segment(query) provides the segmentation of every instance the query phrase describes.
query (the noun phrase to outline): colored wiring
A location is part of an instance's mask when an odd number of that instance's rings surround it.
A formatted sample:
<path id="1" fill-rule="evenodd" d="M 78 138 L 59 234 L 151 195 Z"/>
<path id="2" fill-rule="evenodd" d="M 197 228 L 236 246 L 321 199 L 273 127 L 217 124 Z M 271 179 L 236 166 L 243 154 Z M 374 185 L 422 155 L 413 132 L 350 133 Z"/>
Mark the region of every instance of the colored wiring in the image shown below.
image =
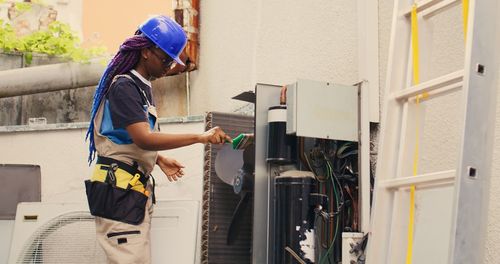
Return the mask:
<path id="1" fill-rule="evenodd" d="M 293 256 L 295 260 L 301 264 L 306 264 L 306 262 L 299 257 L 296 252 L 294 252 L 291 248 L 287 246 L 286 248 L 285 246 L 285 250 Z"/>
<path id="2" fill-rule="evenodd" d="M 322 264 L 337 263 L 340 259 L 340 235 L 343 230 L 356 230 L 355 223 L 357 200 L 351 191 L 355 193 L 358 179 L 357 164 L 357 145 L 351 142 L 331 140 L 315 140 L 315 145 L 306 151 L 303 147 L 301 150 L 304 166 L 309 168 L 317 180 L 318 192 L 329 197 L 328 202 L 328 207 L 324 207 L 316 208 L 314 222 L 318 234 L 316 238 L 318 253 L 318 259 L 316 263 Z M 320 217 L 321 221 L 317 221 Z"/>

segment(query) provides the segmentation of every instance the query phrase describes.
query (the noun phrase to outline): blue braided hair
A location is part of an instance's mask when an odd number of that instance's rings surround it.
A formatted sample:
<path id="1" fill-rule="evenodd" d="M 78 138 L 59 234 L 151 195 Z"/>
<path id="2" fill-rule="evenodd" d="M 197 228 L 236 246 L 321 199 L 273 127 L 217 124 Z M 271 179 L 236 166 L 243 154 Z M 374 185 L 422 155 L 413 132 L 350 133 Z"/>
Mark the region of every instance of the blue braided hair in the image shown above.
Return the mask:
<path id="1" fill-rule="evenodd" d="M 114 77 L 117 75 L 126 73 L 133 69 L 139 61 L 141 49 L 150 47 L 154 45 L 148 38 L 143 35 L 140 31 L 136 31 L 135 35 L 125 40 L 120 46 L 119 50 L 112 59 L 105 70 L 99 82 L 94 94 L 89 127 L 87 131 L 85 140 L 89 139 L 89 152 L 88 161 L 90 165 L 95 158 L 96 152 L 94 137 L 94 120 L 101 102 L 108 90 Z"/>

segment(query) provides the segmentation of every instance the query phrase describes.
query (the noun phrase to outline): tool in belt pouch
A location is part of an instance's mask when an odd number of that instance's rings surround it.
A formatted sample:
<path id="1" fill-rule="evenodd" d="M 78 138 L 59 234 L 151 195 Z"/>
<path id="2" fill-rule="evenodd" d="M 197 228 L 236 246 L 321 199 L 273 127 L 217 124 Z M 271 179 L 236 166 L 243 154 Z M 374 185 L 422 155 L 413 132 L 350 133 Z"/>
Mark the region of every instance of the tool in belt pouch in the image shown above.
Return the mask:
<path id="1" fill-rule="evenodd" d="M 145 209 L 148 198 L 150 194 L 146 188 L 149 176 L 146 176 L 135 167 L 113 159 L 104 157 L 98 157 L 92 178 L 93 179 L 85 181 L 86 191 L 90 212 L 92 215 L 106 218 L 126 223 L 137 225 L 143 221 L 145 214 Z M 154 179 L 153 182 L 153 198 L 154 203 Z"/>

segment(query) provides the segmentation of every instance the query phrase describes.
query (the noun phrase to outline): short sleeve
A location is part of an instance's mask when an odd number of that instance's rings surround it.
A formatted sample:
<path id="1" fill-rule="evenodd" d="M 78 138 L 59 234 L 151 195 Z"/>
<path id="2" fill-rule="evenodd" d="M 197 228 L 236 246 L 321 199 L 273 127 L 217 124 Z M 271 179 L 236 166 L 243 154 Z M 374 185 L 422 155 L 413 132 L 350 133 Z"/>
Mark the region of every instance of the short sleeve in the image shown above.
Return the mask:
<path id="1" fill-rule="evenodd" d="M 122 77 L 117 79 L 111 86 L 107 96 L 109 103 L 112 121 L 114 128 L 125 128 L 129 125 L 139 122 L 148 122 L 148 121 L 145 103 L 136 85 L 132 79 Z"/>

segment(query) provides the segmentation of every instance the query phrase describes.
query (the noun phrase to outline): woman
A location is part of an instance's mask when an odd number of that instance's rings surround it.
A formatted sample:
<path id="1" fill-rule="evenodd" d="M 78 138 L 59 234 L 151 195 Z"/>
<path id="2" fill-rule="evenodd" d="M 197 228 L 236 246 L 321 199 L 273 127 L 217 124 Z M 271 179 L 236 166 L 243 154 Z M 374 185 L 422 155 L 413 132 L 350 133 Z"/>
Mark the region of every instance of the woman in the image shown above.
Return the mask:
<path id="1" fill-rule="evenodd" d="M 91 213 L 96 216 L 96 226 L 97 238 L 106 253 L 109 263 L 151 263 L 150 244 L 150 228 L 152 208 L 154 201 L 154 180 L 149 176 L 156 163 L 172 182 L 183 176 L 182 165 L 174 159 L 157 154 L 157 151 L 177 148 L 197 143 L 214 143 L 221 144 L 232 139 L 221 129 L 216 127 L 201 134 L 174 134 L 160 133 L 158 129 L 156 110 L 154 104 L 150 80 L 167 75 L 178 64 L 185 65 L 180 56 L 187 42 L 186 34 L 176 22 L 165 16 L 156 16 L 144 22 L 134 36 L 125 41 L 106 69 L 95 92 L 90 125 L 86 135 L 89 140 L 89 164 L 93 161 L 97 152 L 97 159 L 92 178 L 85 182 L 88 200 Z"/>

